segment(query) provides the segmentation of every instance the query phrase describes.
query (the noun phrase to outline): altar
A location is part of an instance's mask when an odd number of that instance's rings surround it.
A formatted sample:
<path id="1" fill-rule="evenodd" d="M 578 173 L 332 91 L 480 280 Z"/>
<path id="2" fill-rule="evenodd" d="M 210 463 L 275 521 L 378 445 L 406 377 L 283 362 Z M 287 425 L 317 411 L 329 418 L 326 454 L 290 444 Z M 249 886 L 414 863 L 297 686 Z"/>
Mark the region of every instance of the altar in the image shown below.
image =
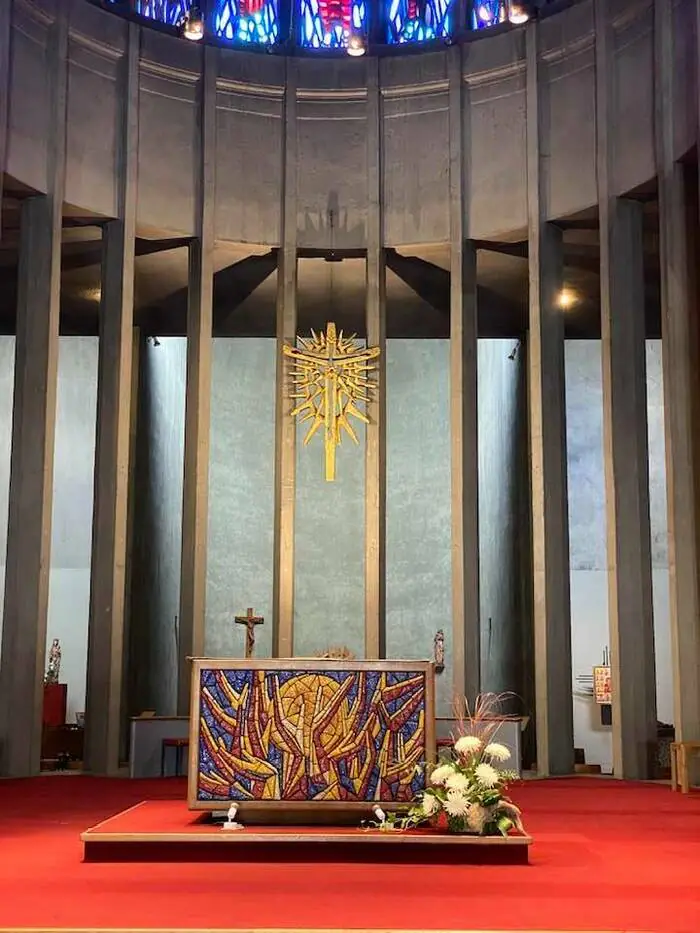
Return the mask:
<path id="1" fill-rule="evenodd" d="M 371 811 L 372 806 L 408 806 L 425 785 L 423 763 L 435 760 L 434 669 L 431 661 L 343 661 L 323 659 L 242 659 L 232 660 L 194 659 L 192 663 L 188 805 L 191 810 L 224 810 L 236 803 L 244 821 L 257 811 Z"/>

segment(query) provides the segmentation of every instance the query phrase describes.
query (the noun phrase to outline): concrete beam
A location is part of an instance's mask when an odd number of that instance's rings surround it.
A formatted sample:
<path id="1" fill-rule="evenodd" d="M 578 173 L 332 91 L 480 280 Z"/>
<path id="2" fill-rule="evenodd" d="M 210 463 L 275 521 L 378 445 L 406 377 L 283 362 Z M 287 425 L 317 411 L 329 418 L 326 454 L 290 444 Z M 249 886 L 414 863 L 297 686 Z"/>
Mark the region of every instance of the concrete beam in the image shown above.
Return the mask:
<path id="1" fill-rule="evenodd" d="M 16 341 L 14 399 L 4 611 L 0 668 L 0 775 L 23 777 L 39 772 L 42 726 L 43 688 L 49 584 L 60 299 L 61 219 L 65 179 L 68 28 L 67 11 L 61 6 L 49 33 L 50 125 L 47 165 L 47 195 L 26 200 L 22 206 Z"/>
<path id="2" fill-rule="evenodd" d="M 378 58 L 370 58 L 367 62 L 367 150 L 368 180 L 366 329 L 368 346 L 378 346 L 381 351 L 377 364 L 378 390 L 366 408 L 370 422 L 366 429 L 365 499 L 365 658 L 381 658 L 386 656 L 386 597 L 385 588 L 386 566 L 386 259 L 383 247 L 381 126 L 382 114 Z"/>
<path id="3" fill-rule="evenodd" d="M 294 524 L 296 477 L 296 424 L 289 415 L 290 407 L 286 392 L 289 381 L 289 364 L 282 352 L 283 344 L 293 345 L 296 340 L 297 318 L 297 124 L 297 61 L 289 56 L 286 61 L 287 74 L 284 110 L 284 173 L 282 202 L 282 247 L 278 254 L 277 313 L 276 337 L 277 347 L 275 448 L 275 508 L 273 598 L 273 654 L 277 657 L 293 657 L 294 596 Z"/>
<path id="4" fill-rule="evenodd" d="M 541 149 L 541 83 L 539 73 L 538 25 L 535 21 L 526 28 L 527 82 L 527 184 L 529 264 L 529 321 L 528 350 L 532 525 L 535 676 L 535 712 L 538 772 L 543 775 L 571 773 L 574 763 L 572 673 L 564 359 L 564 321 L 556 300 L 563 283 L 563 252 L 561 231 L 546 222 L 543 179 L 544 159 Z"/>
<path id="5" fill-rule="evenodd" d="M 179 715 L 188 715 L 191 680 L 189 656 L 202 656 L 204 652 L 206 585 L 211 383 L 216 177 L 216 87 L 218 68 L 218 50 L 211 46 L 203 46 L 199 101 L 200 126 L 198 162 L 196 235 L 189 247 L 189 295 L 187 321 L 186 400 L 185 423 L 182 542 L 180 593 L 177 711 Z"/>
<path id="6" fill-rule="evenodd" d="M 464 221 L 466 188 L 464 180 L 463 141 L 464 84 L 461 46 L 454 46 L 448 56 L 449 104 L 450 297 L 450 416 L 451 440 L 452 558 L 452 644 L 454 696 L 458 699 L 465 698 L 472 709 L 481 687 L 479 568 L 478 481 L 477 320 L 476 249 L 465 237 Z"/>
<path id="7" fill-rule="evenodd" d="M 674 23 L 663 0 L 655 0 L 655 89 L 656 158 L 658 182 L 662 319 L 662 345 L 667 484 L 671 643 L 674 699 L 674 723 L 677 740 L 700 740 L 700 604 L 698 586 L 700 517 L 697 512 L 700 498 L 697 486 L 699 429 L 698 412 L 698 355 L 697 332 L 694 323 L 697 307 L 697 257 L 690 254 L 684 169 L 674 158 Z"/>
<path id="8" fill-rule="evenodd" d="M 122 83 L 124 107 L 119 173 L 119 219 L 107 223 L 103 229 L 102 285 L 99 330 L 97 425 L 86 696 L 85 767 L 94 773 L 115 774 L 119 767 L 126 592 L 127 530 L 132 400 L 133 319 L 137 180 L 139 69 L 139 27 L 130 23 L 126 54 L 123 61 Z"/>

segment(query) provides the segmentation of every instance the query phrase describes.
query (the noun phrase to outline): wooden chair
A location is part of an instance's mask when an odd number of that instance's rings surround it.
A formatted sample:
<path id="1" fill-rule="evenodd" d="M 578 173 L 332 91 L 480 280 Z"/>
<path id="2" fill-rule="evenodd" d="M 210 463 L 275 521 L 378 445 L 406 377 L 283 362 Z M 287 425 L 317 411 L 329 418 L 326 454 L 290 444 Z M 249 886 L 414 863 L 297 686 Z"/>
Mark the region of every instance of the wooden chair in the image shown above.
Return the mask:
<path id="1" fill-rule="evenodd" d="M 162 740 L 161 763 L 161 776 L 165 776 L 165 769 L 166 753 L 168 748 L 175 748 L 175 776 L 180 776 L 182 771 L 182 760 L 184 751 L 189 747 L 189 738 L 165 738 Z"/>
<path id="2" fill-rule="evenodd" d="M 671 776 L 671 788 L 674 792 L 680 787 L 682 793 L 687 794 L 690 788 L 688 765 L 689 756 L 700 754 L 700 741 L 686 741 L 682 742 L 672 742 L 670 746 Z"/>

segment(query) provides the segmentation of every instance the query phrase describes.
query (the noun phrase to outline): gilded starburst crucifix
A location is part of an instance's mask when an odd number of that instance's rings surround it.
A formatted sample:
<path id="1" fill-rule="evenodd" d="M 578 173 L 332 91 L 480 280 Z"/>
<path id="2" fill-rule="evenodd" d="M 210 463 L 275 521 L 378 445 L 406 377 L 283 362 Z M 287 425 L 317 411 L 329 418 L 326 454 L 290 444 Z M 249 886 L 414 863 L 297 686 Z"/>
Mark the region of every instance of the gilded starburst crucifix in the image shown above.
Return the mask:
<path id="1" fill-rule="evenodd" d="M 290 395 L 296 404 L 290 416 L 299 418 L 300 423 L 311 422 L 303 443 L 307 445 L 316 432 L 323 426 L 325 451 L 325 481 L 333 481 L 335 477 L 336 448 L 341 443 L 341 429 L 356 443 L 360 443 L 349 419 L 350 415 L 368 424 L 368 416 L 357 406 L 370 401 L 377 384 L 370 375 L 377 368 L 370 362 L 379 356 L 381 350 L 376 347 L 363 348 L 354 336 L 344 337 L 342 330 L 338 335 L 335 324 L 327 323 L 326 332 L 317 334 L 312 330 L 310 338 L 297 337 L 298 347 L 285 345 L 282 352 L 292 360 L 292 385 Z"/>

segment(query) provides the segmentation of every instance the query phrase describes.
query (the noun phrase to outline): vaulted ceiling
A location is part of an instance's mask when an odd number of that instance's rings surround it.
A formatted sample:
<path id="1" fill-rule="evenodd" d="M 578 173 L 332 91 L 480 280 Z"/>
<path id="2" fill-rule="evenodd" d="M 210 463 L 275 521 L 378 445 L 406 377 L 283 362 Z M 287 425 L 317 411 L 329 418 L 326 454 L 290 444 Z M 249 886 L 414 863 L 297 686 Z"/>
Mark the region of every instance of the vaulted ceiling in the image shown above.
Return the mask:
<path id="1" fill-rule="evenodd" d="M 442 244 L 387 251 L 387 332 L 389 337 L 446 337 L 449 333 L 449 245 Z M 219 242 L 215 251 L 214 333 L 218 336 L 274 335 L 276 292 L 276 250 L 247 245 Z M 163 231 L 141 229 L 136 242 L 135 323 L 153 336 L 185 334 L 187 299 L 188 239 L 169 236 Z M 344 329 L 363 334 L 365 261 L 362 251 L 328 252 L 304 250 L 299 252 L 298 313 L 300 332 L 323 325 L 330 316 Z M 527 328 L 528 265 L 526 231 L 520 231 L 504 242 L 478 243 L 478 294 L 479 334 L 484 337 L 521 337 Z M 98 326 L 101 242 L 100 220 L 66 205 L 63 219 L 61 325 L 62 333 L 95 334 Z M 600 336 L 599 291 L 599 242 L 596 210 L 563 220 L 566 285 L 577 299 L 566 313 L 566 329 L 568 337 L 589 338 Z M 0 333 L 14 333 L 20 204 L 28 193 L 6 177 L 3 192 L 0 249 Z M 660 328 L 657 202 L 653 191 L 637 193 L 644 203 L 645 231 L 646 316 L 648 336 L 658 336 Z"/>

